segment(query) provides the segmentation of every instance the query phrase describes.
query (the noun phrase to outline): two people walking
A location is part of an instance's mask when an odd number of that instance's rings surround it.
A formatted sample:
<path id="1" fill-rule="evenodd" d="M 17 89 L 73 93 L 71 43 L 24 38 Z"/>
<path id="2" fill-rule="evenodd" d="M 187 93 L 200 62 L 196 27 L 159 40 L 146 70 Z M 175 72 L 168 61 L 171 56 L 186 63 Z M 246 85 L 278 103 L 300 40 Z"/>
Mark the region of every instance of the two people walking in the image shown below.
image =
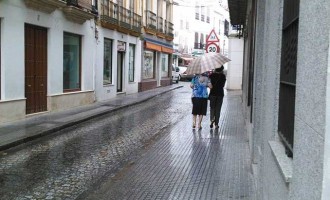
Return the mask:
<path id="1" fill-rule="evenodd" d="M 219 122 L 222 103 L 223 102 L 224 92 L 223 88 L 226 81 L 226 77 L 223 73 L 224 66 L 219 67 L 221 68 L 216 68 L 213 73 L 209 77 L 205 74 L 196 75 L 192 80 L 190 86 L 192 89 L 192 102 L 193 106 L 192 110 L 193 120 L 193 128 L 194 130 L 197 126 L 199 130 L 202 128 L 201 124 L 203 117 L 207 112 L 207 102 L 209 98 L 210 102 L 210 128 L 214 128 L 212 127 L 215 126 L 215 128 L 219 128 Z M 210 88 L 210 94 L 208 95 L 207 88 Z"/>

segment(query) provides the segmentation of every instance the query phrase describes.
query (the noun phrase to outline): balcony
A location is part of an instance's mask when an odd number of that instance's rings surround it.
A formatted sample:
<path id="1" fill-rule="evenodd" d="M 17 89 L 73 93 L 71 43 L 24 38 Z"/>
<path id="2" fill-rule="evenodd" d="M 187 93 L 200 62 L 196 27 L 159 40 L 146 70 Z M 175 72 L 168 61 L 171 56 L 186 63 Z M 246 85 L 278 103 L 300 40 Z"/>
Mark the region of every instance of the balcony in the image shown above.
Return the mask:
<path id="1" fill-rule="evenodd" d="M 49 13 L 51 13 L 57 9 L 63 8 L 66 6 L 66 2 L 61 0 L 24 0 L 25 3 L 27 7 L 44 12 Z"/>
<path id="2" fill-rule="evenodd" d="M 161 38 L 165 38 L 166 37 L 165 32 L 165 27 L 167 26 L 164 26 L 164 22 L 165 20 L 161 17 L 157 17 L 157 27 L 158 29 L 157 36 Z"/>
<path id="3" fill-rule="evenodd" d="M 67 6 L 63 8 L 63 11 L 67 19 L 68 19 L 77 23 L 81 24 L 88 20 L 92 19 L 97 16 L 97 4 L 96 2 L 93 6 L 92 1 L 93 0 L 65 0 Z"/>
<path id="4" fill-rule="evenodd" d="M 170 21 L 165 20 L 165 35 L 166 35 L 165 39 L 169 41 L 172 41 L 174 38 L 174 28 L 173 23 L 169 22 Z"/>
<path id="5" fill-rule="evenodd" d="M 157 31 L 157 15 L 154 13 L 148 10 L 146 12 L 146 26 L 144 27 L 146 32 L 147 33 L 151 34 L 156 35 Z"/>
<path id="6" fill-rule="evenodd" d="M 128 9 L 121 6 L 119 6 L 115 3 L 111 1 L 106 0 L 102 2 L 101 7 L 101 15 L 100 17 L 101 21 L 101 25 L 106 28 L 119 31 L 126 34 L 130 34 L 137 37 L 141 34 L 141 16 L 135 13 Z"/>

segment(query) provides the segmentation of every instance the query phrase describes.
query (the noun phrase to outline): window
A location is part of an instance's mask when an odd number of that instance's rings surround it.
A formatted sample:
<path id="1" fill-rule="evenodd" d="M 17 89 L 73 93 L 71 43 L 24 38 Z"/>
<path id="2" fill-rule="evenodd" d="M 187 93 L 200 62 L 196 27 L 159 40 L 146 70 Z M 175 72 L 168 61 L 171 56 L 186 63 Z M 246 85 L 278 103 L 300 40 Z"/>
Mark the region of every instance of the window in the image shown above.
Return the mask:
<path id="1" fill-rule="evenodd" d="M 199 49 L 198 36 L 199 35 L 198 32 L 195 32 L 195 40 L 194 47 L 195 49 Z"/>
<path id="2" fill-rule="evenodd" d="M 129 82 L 134 82 L 135 64 L 134 62 L 135 58 L 135 45 L 131 44 L 129 46 Z"/>
<path id="3" fill-rule="evenodd" d="M 103 85 L 112 84 L 112 40 L 104 38 L 104 58 L 103 75 Z"/>
<path id="4" fill-rule="evenodd" d="M 200 38 L 200 48 L 203 49 L 205 43 L 204 38 L 204 34 L 201 33 Z"/>
<path id="5" fill-rule="evenodd" d="M 202 6 L 201 9 L 201 21 L 203 21 L 204 23 L 205 19 L 205 6 Z"/>
<path id="6" fill-rule="evenodd" d="M 278 129 L 279 135 L 282 141 L 285 146 L 287 155 L 291 158 L 293 156 L 294 136 L 295 101 L 296 85 L 297 56 L 298 37 L 299 17 L 299 0 L 284 1 L 283 14 L 283 20 L 281 58 L 280 83 L 279 100 Z"/>
<path id="7" fill-rule="evenodd" d="M 167 77 L 169 76 L 169 72 L 168 67 L 169 69 L 168 60 L 168 56 L 169 58 L 168 54 L 166 54 L 162 53 L 161 56 L 161 63 L 162 73 L 162 77 Z"/>
<path id="8" fill-rule="evenodd" d="M 81 89 L 81 70 L 80 66 L 81 48 L 81 37 L 78 35 L 76 35 L 68 33 L 64 33 L 64 37 L 63 58 L 63 86 L 64 92 L 72 91 L 76 91 Z"/>
<path id="9" fill-rule="evenodd" d="M 144 72 L 142 76 L 144 80 L 145 79 L 149 79 L 153 78 L 154 62 L 154 52 L 152 51 L 144 51 L 144 69 L 143 67 Z"/>
<path id="10" fill-rule="evenodd" d="M 92 12 L 96 14 L 98 13 L 97 8 L 98 10 L 97 1 L 98 0 L 92 0 Z"/>
<path id="11" fill-rule="evenodd" d="M 199 6 L 195 6 L 195 19 L 199 20 L 199 14 L 200 16 L 199 11 Z"/>
<path id="12" fill-rule="evenodd" d="M 224 26 L 224 36 L 225 34 L 228 38 L 229 32 L 229 23 L 226 19 L 225 21 Z"/>

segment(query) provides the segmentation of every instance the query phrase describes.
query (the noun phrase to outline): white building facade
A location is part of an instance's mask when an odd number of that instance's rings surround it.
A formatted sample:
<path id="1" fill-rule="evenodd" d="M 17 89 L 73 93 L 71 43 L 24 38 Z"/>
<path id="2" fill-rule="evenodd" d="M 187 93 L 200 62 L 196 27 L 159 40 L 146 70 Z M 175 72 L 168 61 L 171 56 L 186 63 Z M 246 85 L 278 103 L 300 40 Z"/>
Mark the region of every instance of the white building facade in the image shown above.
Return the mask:
<path id="1" fill-rule="evenodd" d="M 329 12 L 330 2 L 319 0 L 312 1 L 284 0 L 276 1 L 254 0 L 245 1 L 229 0 L 230 16 L 232 23 L 244 26 L 244 57 L 242 102 L 247 133 L 250 139 L 250 147 L 252 158 L 252 167 L 257 181 L 258 199 L 267 200 L 308 200 L 312 199 L 323 200 L 330 199 L 330 128 L 329 71 L 330 67 Z M 321 31 L 315 31 L 319 27 L 323 27 Z"/>
<path id="2" fill-rule="evenodd" d="M 28 114 L 40 112 L 60 110 L 72 107 L 91 103 L 95 101 L 94 88 L 94 81 L 91 77 L 94 73 L 94 61 L 96 43 L 94 34 L 95 24 L 93 20 L 94 16 L 93 12 L 79 13 L 83 16 L 78 21 L 74 16 L 73 11 L 63 2 L 59 2 L 43 7 L 31 1 L 27 1 L 11 0 L 12 1 L 0 1 L 1 43 L 1 90 L 0 113 L 0 122 L 3 122 L 23 118 Z M 59 11 L 60 7 L 63 11 Z"/>
<path id="3" fill-rule="evenodd" d="M 152 87 L 145 86 L 144 90 L 171 84 L 171 61 L 173 33 L 172 12 L 172 2 L 161 0 L 152 2 L 153 9 L 159 5 L 163 5 L 156 20 L 157 30 L 148 37 L 144 27 L 148 26 L 146 13 L 148 1 L 139 0 L 119 1 L 105 0 L 101 1 L 89 0 L 46 0 L 0 0 L 0 123 L 21 119 L 32 114 L 63 110 L 113 98 L 118 95 L 125 95 L 139 92 L 144 83 L 153 82 Z M 151 78 L 144 75 L 145 52 L 156 47 L 155 54 L 154 67 L 151 73 Z"/>

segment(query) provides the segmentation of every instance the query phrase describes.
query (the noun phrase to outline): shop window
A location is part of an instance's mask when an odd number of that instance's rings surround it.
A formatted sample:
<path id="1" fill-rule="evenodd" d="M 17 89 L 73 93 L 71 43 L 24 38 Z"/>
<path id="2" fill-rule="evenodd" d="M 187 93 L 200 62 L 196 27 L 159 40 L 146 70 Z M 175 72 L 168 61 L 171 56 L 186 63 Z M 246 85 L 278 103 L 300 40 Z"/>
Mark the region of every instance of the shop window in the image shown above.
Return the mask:
<path id="1" fill-rule="evenodd" d="M 168 60 L 168 56 L 169 58 L 168 54 L 166 54 L 162 53 L 161 56 L 161 65 L 162 73 L 162 77 L 169 77 L 169 72 L 168 67 L 169 69 Z"/>
<path id="2" fill-rule="evenodd" d="M 135 65 L 135 45 L 131 44 L 129 46 L 129 82 L 134 82 Z"/>
<path id="3" fill-rule="evenodd" d="M 68 33 L 64 33 L 63 62 L 63 84 L 64 92 L 75 91 L 80 90 L 81 88 L 81 36 Z"/>
<path id="4" fill-rule="evenodd" d="M 104 58 L 103 75 L 103 85 L 112 84 L 112 40 L 104 38 Z"/>
<path id="5" fill-rule="evenodd" d="M 154 52 L 152 51 L 144 51 L 144 61 L 143 76 L 142 74 L 143 79 L 149 79 L 154 78 Z"/>

